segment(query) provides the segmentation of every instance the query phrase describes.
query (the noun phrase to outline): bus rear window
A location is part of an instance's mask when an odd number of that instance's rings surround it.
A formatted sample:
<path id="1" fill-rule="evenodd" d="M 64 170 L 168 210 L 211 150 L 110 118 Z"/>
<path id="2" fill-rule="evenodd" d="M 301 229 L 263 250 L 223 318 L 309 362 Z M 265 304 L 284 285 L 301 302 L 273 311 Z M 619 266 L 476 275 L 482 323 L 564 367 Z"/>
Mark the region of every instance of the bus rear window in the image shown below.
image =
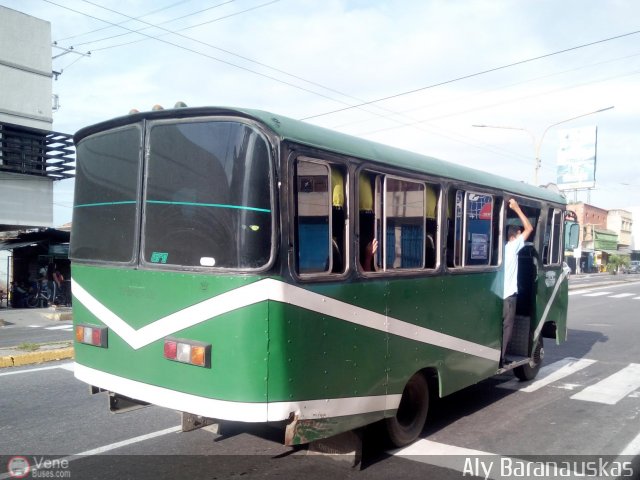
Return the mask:
<path id="1" fill-rule="evenodd" d="M 270 261 L 272 240 L 271 173 L 269 148 L 265 139 L 256 129 L 242 123 L 229 121 L 192 121 L 177 123 L 159 123 L 151 126 L 148 140 L 149 152 L 146 176 L 146 197 L 144 207 L 143 236 L 143 259 L 149 264 L 165 264 L 183 267 L 208 267 L 238 269 L 255 269 L 263 267 Z"/>
<path id="2" fill-rule="evenodd" d="M 136 232 L 136 208 L 138 193 L 140 162 L 141 130 L 137 125 L 90 136 L 82 140 L 77 146 L 77 155 L 73 225 L 71 237 L 70 257 L 75 260 L 104 261 L 127 263 L 133 260 Z"/>

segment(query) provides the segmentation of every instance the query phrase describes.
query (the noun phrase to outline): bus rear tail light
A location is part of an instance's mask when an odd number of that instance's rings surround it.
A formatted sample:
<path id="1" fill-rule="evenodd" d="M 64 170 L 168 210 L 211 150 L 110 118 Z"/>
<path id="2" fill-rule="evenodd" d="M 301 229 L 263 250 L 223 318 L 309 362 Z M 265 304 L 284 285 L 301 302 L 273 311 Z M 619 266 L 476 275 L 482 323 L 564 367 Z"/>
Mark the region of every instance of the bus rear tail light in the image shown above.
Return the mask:
<path id="1" fill-rule="evenodd" d="M 194 365 L 209 368 L 211 367 L 211 345 L 200 342 L 180 339 L 166 338 L 164 342 L 164 357 L 170 360 Z"/>
<path id="2" fill-rule="evenodd" d="M 93 325 L 79 324 L 75 328 L 75 338 L 77 342 L 90 345 L 97 346 L 103 348 L 107 348 L 108 344 L 108 327 L 102 327 Z"/>

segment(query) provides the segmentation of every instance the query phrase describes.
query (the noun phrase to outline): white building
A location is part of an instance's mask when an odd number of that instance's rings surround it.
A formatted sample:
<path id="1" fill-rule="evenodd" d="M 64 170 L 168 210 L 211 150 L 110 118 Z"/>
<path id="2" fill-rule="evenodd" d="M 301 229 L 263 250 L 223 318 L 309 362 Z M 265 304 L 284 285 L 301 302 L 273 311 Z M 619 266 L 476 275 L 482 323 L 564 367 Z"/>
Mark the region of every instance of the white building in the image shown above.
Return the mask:
<path id="1" fill-rule="evenodd" d="M 618 209 L 616 210 L 609 210 L 607 217 L 607 229 L 617 233 L 618 237 L 618 251 L 625 253 L 630 253 L 632 240 L 632 228 L 633 222 L 632 211 Z"/>
<path id="2" fill-rule="evenodd" d="M 632 223 L 631 244 L 630 248 L 632 252 L 636 252 L 639 257 L 640 255 L 640 206 L 626 208 L 631 212 L 633 224 Z"/>
<path id="3" fill-rule="evenodd" d="M 53 227 L 53 182 L 73 176 L 74 149 L 71 135 L 52 132 L 52 65 L 51 26 L 49 22 L 0 6 L 0 236 L 27 229 Z M 5 289 L 9 274 L 6 251 L 3 255 L 0 251 L 0 289 Z"/>

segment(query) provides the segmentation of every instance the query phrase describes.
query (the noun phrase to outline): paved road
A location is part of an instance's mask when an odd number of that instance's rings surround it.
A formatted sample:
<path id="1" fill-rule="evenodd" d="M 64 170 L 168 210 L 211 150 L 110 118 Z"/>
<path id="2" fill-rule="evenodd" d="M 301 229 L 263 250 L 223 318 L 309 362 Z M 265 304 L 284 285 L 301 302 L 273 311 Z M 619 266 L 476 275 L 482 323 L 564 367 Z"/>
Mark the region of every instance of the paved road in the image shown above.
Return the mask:
<path id="1" fill-rule="evenodd" d="M 299 451 L 280 445 L 268 428 L 221 438 L 206 430 L 180 433 L 178 414 L 155 406 L 116 416 L 107 412 L 105 395 L 89 396 L 88 387 L 72 378 L 72 362 L 58 363 L 33 368 L 0 370 L 0 480 L 9 455 L 23 455 L 32 464 L 42 455 L 62 456 L 68 463 L 52 470 L 71 473 L 71 478 L 228 478 L 232 477 L 259 478 L 268 477 L 317 479 L 334 478 L 429 478 L 436 479 L 485 478 L 483 467 L 489 470 L 489 478 L 506 478 L 500 468 L 537 465 L 533 458 L 562 461 L 572 459 L 576 467 L 594 461 L 607 462 L 607 468 L 620 465 L 620 474 L 629 473 L 640 479 L 640 315 L 640 282 L 571 291 L 568 342 L 562 345 L 545 344 L 545 367 L 533 382 L 515 382 L 511 375 L 500 375 L 434 403 L 422 440 L 401 451 L 387 451 L 369 435 L 365 444 L 364 471 L 354 473 L 332 459 L 303 456 Z"/>
<path id="2" fill-rule="evenodd" d="M 24 343 L 38 343 L 68 341 L 72 339 L 72 320 L 56 320 L 56 314 L 59 318 L 60 313 L 53 309 L 44 309 L 0 309 L 0 348 L 15 346 Z M 63 318 L 69 318 L 69 315 L 62 315 Z"/>

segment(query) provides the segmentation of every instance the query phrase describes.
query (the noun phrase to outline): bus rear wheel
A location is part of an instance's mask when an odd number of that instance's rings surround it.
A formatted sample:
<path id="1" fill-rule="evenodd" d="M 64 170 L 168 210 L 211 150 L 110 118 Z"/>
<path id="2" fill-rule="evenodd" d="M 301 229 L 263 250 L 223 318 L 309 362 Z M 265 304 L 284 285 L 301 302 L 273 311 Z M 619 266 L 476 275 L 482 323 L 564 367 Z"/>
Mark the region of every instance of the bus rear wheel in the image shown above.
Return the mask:
<path id="1" fill-rule="evenodd" d="M 403 391 L 399 407 L 394 417 L 385 419 L 387 435 L 391 443 L 397 447 L 402 447 L 416 440 L 422 431 L 425 424 L 429 406 L 429 391 L 427 379 L 422 373 L 416 373 L 409 380 Z"/>
<path id="2" fill-rule="evenodd" d="M 529 363 L 524 365 L 519 366 L 514 369 L 514 373 L 517 378 L 522 381 L 526 381 L 534 379 L 537 375 L 541 367 L 544 356 L 543 340 L 541 335 L 538 341 L 535 348 L 531 359 Z"/>

